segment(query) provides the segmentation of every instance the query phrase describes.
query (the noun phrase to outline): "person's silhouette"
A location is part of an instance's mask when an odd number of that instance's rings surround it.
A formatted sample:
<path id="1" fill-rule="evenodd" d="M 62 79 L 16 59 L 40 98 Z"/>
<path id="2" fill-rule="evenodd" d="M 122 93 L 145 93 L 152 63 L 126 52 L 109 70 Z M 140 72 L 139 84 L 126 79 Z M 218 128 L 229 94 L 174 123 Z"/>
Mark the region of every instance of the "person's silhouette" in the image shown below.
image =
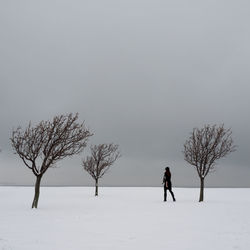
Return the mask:
<path id="1" fill-rule="evenodd" d="M 174 202 L 176 201 L 175 196 L 174 198 L 174 194 L 172 190 L 171 175 L 171 173 L 169 167 L 166 167 L 165 170 L 164 176 L 163 176 L 164 192 L 164 202 L 167 201 L 167 191 L 168 189 L 171 194 Z"/>

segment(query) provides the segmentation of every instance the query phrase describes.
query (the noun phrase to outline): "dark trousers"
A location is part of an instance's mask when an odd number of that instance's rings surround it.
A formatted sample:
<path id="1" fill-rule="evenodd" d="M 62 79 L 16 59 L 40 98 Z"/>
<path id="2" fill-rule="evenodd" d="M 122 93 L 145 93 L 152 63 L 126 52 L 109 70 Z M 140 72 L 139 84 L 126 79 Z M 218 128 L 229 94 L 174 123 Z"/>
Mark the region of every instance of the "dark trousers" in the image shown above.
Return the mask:
<path id="1" fill-rule="evenodd" d="M 168 187 L 167 188 L 165 183 L 164 186 L 164 201 L 168 200 L 167 199 L 167 190 L 169 190 L 169 192 L 170 192 L 173 199 L 173 201 L 175 201 L 174 192 L 173 194 L 172 188 L 172 184 L 170 183 L 168 183 Z"/>

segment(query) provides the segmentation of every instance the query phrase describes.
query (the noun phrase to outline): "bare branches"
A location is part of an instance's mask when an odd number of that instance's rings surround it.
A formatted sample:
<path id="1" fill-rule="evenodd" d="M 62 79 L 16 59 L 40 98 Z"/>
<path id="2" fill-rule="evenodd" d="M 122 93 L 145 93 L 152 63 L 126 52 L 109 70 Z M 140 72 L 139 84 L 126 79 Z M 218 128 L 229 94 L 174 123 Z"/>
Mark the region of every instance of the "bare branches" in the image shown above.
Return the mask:
<path id="1" fill-rule="evenodd" d="M 217 160 L 226 156 L 230 153 L 236 150 L 236 146 L 233 143 L 232 136 L 231 138 L 232 133 L 231 129 L 225 129 L 223 125 L 217 127 L 216 125 L 211 126 L 206 124 L 202 129 L 194 128 L 189 138 L 184 145 L 184 158 L 187 162 L 196 167 L 196 169 L 200 178 L 205 178 L 208 173 L 213 170 Z"/>
<path id="2" fill-rule="evenodd" d="M 58 161 L 68 156 L 72 156 L 81 152 L 86 145 L 88 138 L 92 135 L 83 123 L 77 124 L 78 114 L 71 114 L 65 115 L 55 116 L 52 121 L 42 121 L 33 128 L 30 122 L 28 126 L 24 131 L 20 127 L 12 131 L 11 143 L 14 150 L 19 156 L 27 167 L 31 169 L 36 176 L 44 174 L 47 169 L 52 166 Z"/>
<path id="3" fill-rule="evenodd" d="M 88 156 L 84 161 L 83 159 L 82 164 L 85 170 L 91 175 L 93 179 L 97 180 L 102 177 L 107 172 L 111 165 L 113 165 L 116 160 L 121 156 L 120 152 L 118 151 L 118 147 L 119 146 L 112 143 L 110 144 L 102 144 L 91 146 L 91 156 Z"/>
<path id="4" fill-rule="evenodd" d="M 236 150 L 236 146 L 235 146 L 231 137 L 232 133 L 231 129 L 225 129 L 223 124 L 219 126 L 213 125 L 214 126 L 206 125 L 202 129 L 194 128 L 189 138 L 184 145 L 184 159 L 189 163 L 195 167 L 200 179 L 200 195 L 199 202 L 203 201 L 204 197 L 204 180 L 208 173 L 214 170 L 215 165 L 217 160 L 226 156 L 232 152 Z"/>
<path id="5" fill-rule="evenodd" d="M 73 114 L 64 115 L 55 116 L 52 121 L 42 121 L 34 127 L 29 123 L 28 127 L 23 131 L 20 127 L 12 131 L 11 144 L 16 154 L 18 154 L 26 166 L 30 169 L 36 177 L 35 192 L 32 208 L 37 208 L 40 190 L 40 184 L 43 175 L 49 167 L 53 167 L 58 161 L 68 156 L 72 156 L 81 152 L 86 146 L 87 140 L 92 135 L 83 123 L 77 123 L 78 114 L 73 115 Z"/>

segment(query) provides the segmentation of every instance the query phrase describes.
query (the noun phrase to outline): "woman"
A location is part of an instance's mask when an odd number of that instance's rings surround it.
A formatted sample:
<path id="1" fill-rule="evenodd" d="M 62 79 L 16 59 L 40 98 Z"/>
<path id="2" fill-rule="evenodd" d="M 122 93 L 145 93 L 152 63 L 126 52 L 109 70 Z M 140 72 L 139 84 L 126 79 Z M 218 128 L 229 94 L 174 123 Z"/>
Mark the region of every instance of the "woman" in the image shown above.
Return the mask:
<path id="1" fill-rule="evenodd" d="M 172 191 L 171 174 L 169 167 L 166 167 L 165 169 L 164 178 L 163 176 L 164 192 L 164 203 L 167 199 L 167 189 L 168 189 L 172 196 L 174 202 L 176 201 L 174 195 L 174 193 Z"/>

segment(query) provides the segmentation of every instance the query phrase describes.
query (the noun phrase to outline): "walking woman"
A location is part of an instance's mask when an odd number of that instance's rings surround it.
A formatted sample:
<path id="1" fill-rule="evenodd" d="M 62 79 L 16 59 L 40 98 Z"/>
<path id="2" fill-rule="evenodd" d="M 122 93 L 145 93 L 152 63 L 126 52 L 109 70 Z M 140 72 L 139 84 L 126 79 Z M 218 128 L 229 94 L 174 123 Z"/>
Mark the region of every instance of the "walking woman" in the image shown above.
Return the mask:
<path id="1" fill-rule="evenodd" d="M 164 178 L 163 176 L 164 192 L 164 202 L 167 201 L 167 191 L 168 189 L 171 194 L 174 202 L 176 201 L 174 195 L 174 193 L 172 191 L 171 174 L 169 167 L 166 167 L 165 169 Z"/>

